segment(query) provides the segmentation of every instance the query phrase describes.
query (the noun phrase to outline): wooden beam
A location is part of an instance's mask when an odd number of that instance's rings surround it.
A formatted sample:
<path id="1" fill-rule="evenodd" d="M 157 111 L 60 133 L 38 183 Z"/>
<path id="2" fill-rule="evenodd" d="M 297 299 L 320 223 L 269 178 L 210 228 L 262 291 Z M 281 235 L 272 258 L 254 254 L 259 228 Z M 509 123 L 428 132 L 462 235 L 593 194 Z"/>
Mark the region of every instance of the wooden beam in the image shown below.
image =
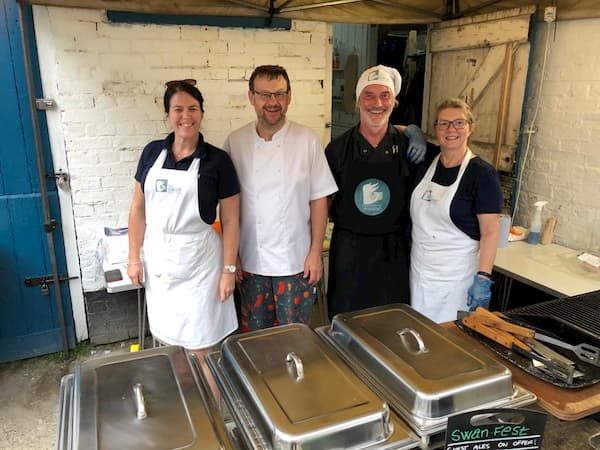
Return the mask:
<path id="1" fill-rule="evenodd" d="M 470 97 L 469 105 L 474 109 L 478 102 L 492 81 L 495 80 L 499 73 L 505 60 L 505 52 L 502 46 L 494 46 L 489 51 L 485 57 L 484 61 L 480 64 L 477 70 L 467 82 L 463 89 L 459 92 L 458 97 L 464 99 Z"/>
<path id="2" fill-rule="evenodd" d="M 510 95 L 510 90 L 512 82 L 513 58 L 515 50 L 518 46 L 518 42 L 514 42 L 511 44 L 506 44 L 505 49 L 505 58 L 503 80 L 502 84 L 497 126 L 496 133 L 495 146 L 493 158 L 493 166 L 498 169 L 501 156 L 501 150 L 504 139 L 506 124 L 506 119 L 508 111 L 508 103 Z"/>
<path id="3" fill-rule="evenodd" d="M 461 26 L 449 28 L 437 27 L 432 30 L 431 43 L 430 51 L 434 53 L 442 51 L 487 47 L 509 43 L 515 41 L 524 43 L 528 41 L 529 35 L 529 31 L 530 15 L 524 15 L 515 18 L 510 21 L 502 20 L 478 23 L 466 24 Z"/>

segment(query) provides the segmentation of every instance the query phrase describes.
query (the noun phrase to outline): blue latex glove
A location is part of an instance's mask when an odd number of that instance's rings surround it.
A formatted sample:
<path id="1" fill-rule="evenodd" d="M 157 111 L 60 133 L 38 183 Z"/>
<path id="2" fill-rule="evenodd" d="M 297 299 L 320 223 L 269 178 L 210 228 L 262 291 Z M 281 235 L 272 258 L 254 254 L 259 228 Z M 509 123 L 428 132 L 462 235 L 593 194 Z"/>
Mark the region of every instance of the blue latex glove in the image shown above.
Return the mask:
<path id="1" fill-rule="evenodd" d="M 407 152 L 408 161 L 414 164 L 418 164 L 424 161 L 427 148 L 426 138 L 422 130 L 417 126 L 413 124 L 406 126 L 404 134 L 409 140 L 409 146 Z"/>
<path id="2" fill-rule="evenodd" d="M 474 275 L 473 282 L 468 291 L 468 298 L 467 303 L 470 312 L 474 311 L 479 306 L 488 309 L 491 298 L 491 288 L 493 281 L 487 278 Z"/>

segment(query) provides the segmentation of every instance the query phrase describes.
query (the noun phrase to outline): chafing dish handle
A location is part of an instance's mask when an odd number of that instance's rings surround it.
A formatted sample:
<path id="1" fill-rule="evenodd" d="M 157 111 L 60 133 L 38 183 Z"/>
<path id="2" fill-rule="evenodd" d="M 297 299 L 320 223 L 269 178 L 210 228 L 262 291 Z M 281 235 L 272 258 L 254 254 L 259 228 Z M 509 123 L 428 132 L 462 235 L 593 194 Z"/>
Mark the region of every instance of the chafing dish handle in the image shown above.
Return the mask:
<path id="1" fill-rule="evenodd" d="M 295 381 L 299 381 L 303 379 L 304 378 L 304 374 L 303 365 L 301 358 L 293 352 L 291 352 L 286 355 L 286 363 L 290 365 L 293 361 L 295 367 L 296 373 Z"/>
<path id="2" fill-rule="evenodd" d="M 418 332 L 410 328 L 406 328 L 397 332 L 401 339 L 403 344 L 408 351 L 415 354 L 426 353 L 430 350 L 425 346 L 425 344 L 423 340 Z M 418 346 L 417 350 L 412 349 L 407 340 L 406 335 L 408 334 L 412 335 Z"/>
<path id="3" fill-rule="evenodd" d="M 136 405 L 137 415 L 137 419 L 144 419 L 148 416 L 146 411 L 142 385 L 138 383 L 133 386 L 133 388 L 135 401 Z"/>

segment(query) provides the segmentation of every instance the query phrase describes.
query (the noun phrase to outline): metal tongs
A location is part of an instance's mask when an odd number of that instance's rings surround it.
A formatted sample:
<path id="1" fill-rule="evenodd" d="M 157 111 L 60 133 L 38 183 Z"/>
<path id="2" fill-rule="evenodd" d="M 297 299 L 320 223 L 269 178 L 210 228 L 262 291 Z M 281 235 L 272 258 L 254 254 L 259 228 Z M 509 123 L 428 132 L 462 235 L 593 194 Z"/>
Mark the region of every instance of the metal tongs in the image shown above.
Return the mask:
<path id="1" fill-rule="evenodd" d="M 535 368 L 568 384 L 572 384 L 574 379 L 585 375 L 577 369 L 574 362 L 541 343 L 535 340 L 536 331 L 507 321 L 497 313 L 493 313 L 479 306 L 473 313 L 466 315 L 462 314 L 460 318 L 463 325 L 501 345 L 533 360 Z"/>

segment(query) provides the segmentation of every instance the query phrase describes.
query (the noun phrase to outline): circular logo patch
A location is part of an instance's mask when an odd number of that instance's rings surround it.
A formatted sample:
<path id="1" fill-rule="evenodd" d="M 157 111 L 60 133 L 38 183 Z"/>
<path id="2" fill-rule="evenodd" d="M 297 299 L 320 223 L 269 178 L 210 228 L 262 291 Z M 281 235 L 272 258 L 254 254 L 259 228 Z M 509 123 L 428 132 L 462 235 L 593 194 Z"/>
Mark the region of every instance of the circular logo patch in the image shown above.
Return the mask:
<path id="1" fill-rule="evenodd" d="M 370 216 L 375 216 L 384 212 L 389 205 L 391 196 L 389 187 L 384 181 L 375 178 L 371 178 L 363 181 L 358 185 L 355 191 L 354 198 L 355 204 L 359 211 L 364 214 Z"/>

